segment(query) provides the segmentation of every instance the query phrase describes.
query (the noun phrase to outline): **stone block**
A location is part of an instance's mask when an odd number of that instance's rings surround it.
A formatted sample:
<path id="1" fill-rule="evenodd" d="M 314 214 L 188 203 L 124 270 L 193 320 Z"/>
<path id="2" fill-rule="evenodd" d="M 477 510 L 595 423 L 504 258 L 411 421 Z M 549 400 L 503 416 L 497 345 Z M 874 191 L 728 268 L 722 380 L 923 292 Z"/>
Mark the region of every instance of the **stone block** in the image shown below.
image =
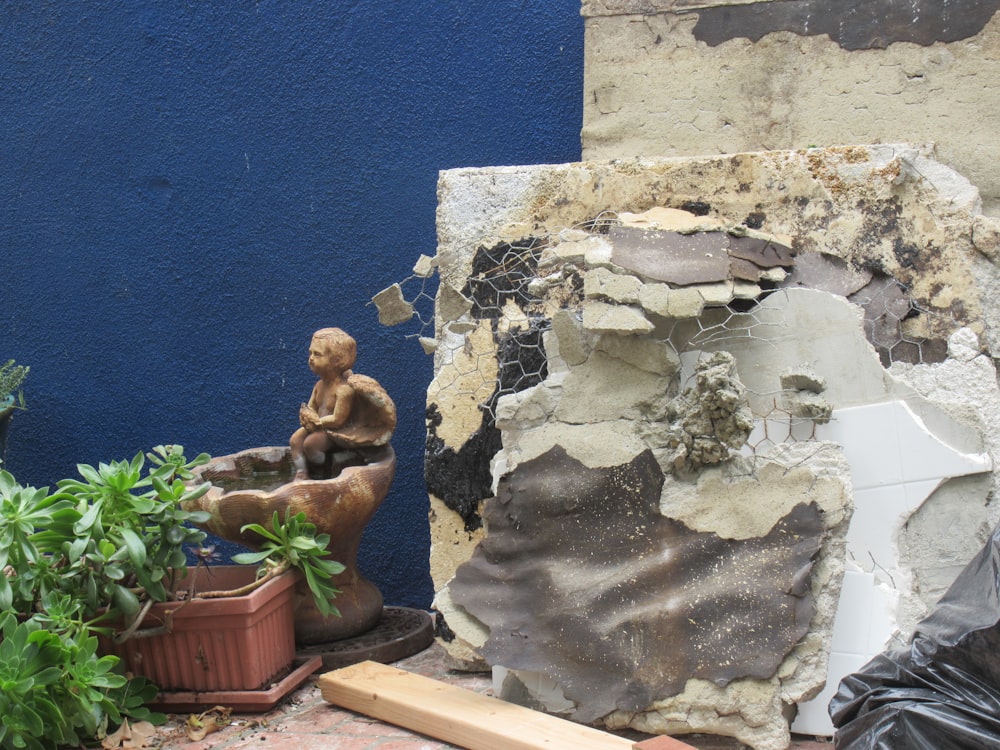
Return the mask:
<path id="1" fill-rule="evenodd" d="M 596 333 L 614 333 L 622 335 L 639 335 L 651 332 L 655 326 L 647 320 L 639 308 L 631 306 L 617 305 L 596 301 L 587 301 L 583 307 L 583 326 L 586 330 Z"/>
<path id="2" fill-rule="evenodd" d="M 640 291 L 640 297 L 639 301 L 644 310 L 651 314 L 667 318 L 695 318 L 701 314 L 706 304 L 701 285 L 690 287 L 675 289 L 666 284 L 645 284 Z"/>
<path id="3" fill-rule="evenodd" d="M 824 2 L 753 0 L 585 0 L 585 51 L 582 142 L 584 159 L 726 154 L 842 144 L 905 141 L 936 144 L 942 160 L 972 180 L 981 189 L 988 214 L 1000 212 L 1000 175 L 990 166 L 1000 160 L 1000 146 L 993 137 L 994 123 L 986 113 L 1000 111 L 1000 93 L 992 83 L 1000 77 L 1000 18 L 992 1 L 968 0 L 957 15 L 950 4 L 926 0 L 914 6 L 883 0 L 836 6 Z M 746 183 L 749 189 L 783 190 L 788 183 Z M 903 166 L 895 171 L 900 180 L 919 179 Z"/>

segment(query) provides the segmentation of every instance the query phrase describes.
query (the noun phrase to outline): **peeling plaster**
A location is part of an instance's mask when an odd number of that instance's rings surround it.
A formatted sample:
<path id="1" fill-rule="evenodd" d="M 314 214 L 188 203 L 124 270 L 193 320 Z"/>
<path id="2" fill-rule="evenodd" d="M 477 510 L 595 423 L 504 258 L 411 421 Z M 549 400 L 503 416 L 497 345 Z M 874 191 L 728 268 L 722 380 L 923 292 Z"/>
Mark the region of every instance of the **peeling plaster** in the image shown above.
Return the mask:
<path id="1" fill-rule="evenodd" d="M 589 470 L 557 446 L 501 478 L 498 495 L 485 506 L 489 533 L 449 586 L 452 600 L 489 627 L 490 637 L 480 650 L 490 663 L 517 669 L 540 670 L 554 678 L 575 706 L 570 718 L 588 723 L 616 710 L 640 711 L 654 699 L 679 693 L 692 676 L 724 686 L 739 678 L 769 678 L 806 631 L 813 614 L 809 571 L 826 532 L 817 506 L 799 503 L 762 536 L 736 540 L 691 530 L 660 515 L 658 507 L 663 474 L 648 450 L 628 464 Z M 669 659 L 654 662 L 634 658 L 656 644 L 671 644 Z"/>
<path id="2" fill-rule="evenodd" d="M 695 38 L 713 47 L 733 39 L 743 37 L 755 42 L 771 32 L 788 31 L 800 35 L 827 35 L 844 50 L 884 49 L 894 43 L 905 42 L 926 46 L 939 42 L 954 42 L 977 35 L 1000 7 L 998 0 L 871 0 L 859 3 L 832 3 L 828 0 L 767 0 L 735 5 L 729 2 L 715 6 L 708 3 L 697 9 L 698 20 L 694 28 Z"/>

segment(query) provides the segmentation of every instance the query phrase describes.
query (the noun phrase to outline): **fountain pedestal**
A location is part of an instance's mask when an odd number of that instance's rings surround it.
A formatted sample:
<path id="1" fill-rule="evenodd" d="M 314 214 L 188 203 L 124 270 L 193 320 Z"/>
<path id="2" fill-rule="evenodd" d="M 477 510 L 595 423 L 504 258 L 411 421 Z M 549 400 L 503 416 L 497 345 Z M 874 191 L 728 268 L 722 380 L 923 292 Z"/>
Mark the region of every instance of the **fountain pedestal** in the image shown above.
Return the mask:
<path id="1" fill-rule="evenodd" d="M 333 584 L 341 591 L 334 602 L 341 616 L 323 616 L 318 610 L 304 580 L 298 586 L 296 616 L 296 640 L 301 645 L 320 644 L 352 637 L 369 631 L 379 623 L 383 608 L 383 598 L 377 587 L 362 575 L 357 566 L 357 554 L 362 532 L 385 498 L 395 473 L 395 454 L 390 445 L 373 448 L 360 448 L 353 452 L 364 461 L 359 465 L 332 465 L 329 478 L 295 480 L 290 450 L 285 447 L 259 447 L 214 459 L 196 472 L 195 481 L 208 481 L 213 485 L 209 492 L 191 504 L 190 509 L 209 511 L 211 518 L 203 526 L 209 532 L 223 539 L 257 549 L 260 540 L 253 534 L 240 531 L 245 524 L 256 523 L 268 528 L 275 510 L 282 519 L 286 514 L 303 512 L 318 532 L 330 534 L 329 557 L 345 566 L 343 572 L 334 577 Z"/>

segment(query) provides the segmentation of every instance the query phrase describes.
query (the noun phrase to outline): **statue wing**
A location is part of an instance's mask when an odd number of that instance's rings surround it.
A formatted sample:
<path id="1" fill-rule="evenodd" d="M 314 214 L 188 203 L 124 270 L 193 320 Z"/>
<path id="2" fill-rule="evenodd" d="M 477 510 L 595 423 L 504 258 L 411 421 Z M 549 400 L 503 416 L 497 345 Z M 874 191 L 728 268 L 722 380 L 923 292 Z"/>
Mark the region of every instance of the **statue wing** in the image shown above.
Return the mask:
<path id="1" fill-rule="evenodd" d="M 350 447 L 375 446 L 385 445 L 391 438 L 397 421 L 395 404 L 379 383 L 369 376 L 351 373 L 346 380 L 354 391 L 351 413 L 348 423 L 338 430 L 329 430 L 328 433 L 339 442 Z"/>

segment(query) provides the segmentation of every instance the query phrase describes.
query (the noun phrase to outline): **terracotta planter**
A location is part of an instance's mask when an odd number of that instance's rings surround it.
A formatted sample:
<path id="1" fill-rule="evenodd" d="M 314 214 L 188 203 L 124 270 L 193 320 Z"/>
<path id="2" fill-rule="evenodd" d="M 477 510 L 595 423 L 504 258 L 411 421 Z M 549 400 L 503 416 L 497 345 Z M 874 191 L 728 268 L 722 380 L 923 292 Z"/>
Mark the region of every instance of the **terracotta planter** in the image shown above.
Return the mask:
<path id="1" fill-rule="evenodd" d="M 109 644 L 109 651 L 119 656 L 127 670 L 150 679 L 163 691 L 252 691 L 260 689 L 285 676 L 295 658 L 294 621 L 294 593 L 297 576 L 287 572 L 245 596 L 154 604 L 143 623 L 142 628 L 154 628 L 164 623 L 169 611 L 173 611 L 171 633 L 130 639 L 119 645 Z M 197 569 L 197 590 L 230 590 L 252 582 L 256 573 L 253 566 L 215 566 Z M 179 588 L 188 586 L 186 578 Z"/>
<path id="2" fill-rule="evenodd" d="M 300 645 L 327 643 L 366 633 L 377 625 L 382 614 L 383 598 L 377 587 L 363 576 L 357 566 L 357 555 L 363 531 L 386 496 L 394 476 L 395 455 L 390 445 L 360 449 L 355 452 L 363 458 L 363 463 L 336 467 L 333 478 L 291 481 L 292 467 L 289 449 L 282 447 L 261 447 L 214 459 L 196 472 L 196 481 L 209 481 L 215 485 L 207 494 L 185 507 L 191 510 L 208 510 L 213 517 L 202 526 L 216 536 L 255 548 L 260 538 L 240 532 L 243 524 L 256 523 L 268 528 L 275 510 L 283 518 L 286 512 L 304 512 L 319 532 L 331 535 L 328 558 L 344 564 L 345 570 L 332 581 L 341 592 L 334 601 L 342 617 L 325 617 L 317 610 L 305 582 L 300 582 L 295 625 L 296 639 Z M 271 485 L 260 489 L 256 485 Z"/>

